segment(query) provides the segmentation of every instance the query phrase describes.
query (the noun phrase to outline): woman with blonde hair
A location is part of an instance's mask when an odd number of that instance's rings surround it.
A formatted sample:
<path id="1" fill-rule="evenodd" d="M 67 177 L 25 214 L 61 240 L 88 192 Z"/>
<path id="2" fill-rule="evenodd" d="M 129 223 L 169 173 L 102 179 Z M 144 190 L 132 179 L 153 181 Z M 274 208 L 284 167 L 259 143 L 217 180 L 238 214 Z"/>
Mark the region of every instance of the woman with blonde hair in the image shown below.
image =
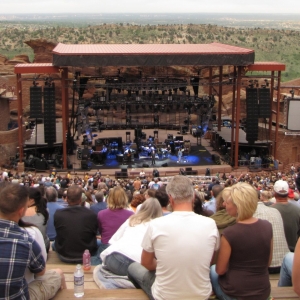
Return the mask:
<path id="1" fill-rule="evenodd" d="M 100 254 L 103 263 L 110 271 L 118 275 L 126 276 L 128 267 L 133 262 L 140 262 L 141 260 L 142 247 L 141 246 L 142 240 L 151 220 L 162 216 L 162 210 L 160 204 L 156 198 L 148 198 L 142 205 L 139 211 L 128 219 L 118 230 L 109 241 L 110 246 Z"/>
<path id="2" fill-rule="evenodd" d="M 254 218 L 253 215 L 257 207 L 258 197 L 255 189 L 247 183 L 238 183 L 230 187 L 224 189 L 222 195 L 227 213 L 236 219 L 236 224 L 225 228 L 222 234 L 220 248 L 217 263 L 211 267 L 211 280 L 214 291 L 218 299 L 267 299 L 270 294 L 270 286 L 268 268 L 272 259 L 273 240 L 272 235 L 272 226 L 268 221 Z"/>
<path id="3" fill-rule="evenodd" d="M 98 214 L 98 222 L 99 232 L 101 236 L 101 244 L 102 249 L 108 248 L 109 244 L 108 245 L 109 240 L 113 235 L 126 220 L 134 213 L 127 209 L 128 205 L 128 200 L 127 195 L 124 189 L 120 187 L 115 187 L 109 190 L 109 194 L 107 200 L 107 209 L 101 210 Z"/>

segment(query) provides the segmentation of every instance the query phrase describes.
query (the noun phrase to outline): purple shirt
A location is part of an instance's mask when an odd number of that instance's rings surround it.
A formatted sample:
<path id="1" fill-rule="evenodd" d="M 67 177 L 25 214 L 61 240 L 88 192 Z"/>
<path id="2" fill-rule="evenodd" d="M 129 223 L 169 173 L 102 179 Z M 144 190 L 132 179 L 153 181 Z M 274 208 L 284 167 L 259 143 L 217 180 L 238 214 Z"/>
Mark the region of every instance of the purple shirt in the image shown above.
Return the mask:
<path id="1" fill-rule="evenodd" d="M 98 214 L 98 220 L 99 232 L 101 235 L 101 241 L 103 244 L 107 244 L 110 239 L 119 228 L 130 216 L 134 214 L 132 211 L 124 209 L 117 209 L 113 210 L 109 209 L 104 209 L 106 210 L 101 210 Z"/>

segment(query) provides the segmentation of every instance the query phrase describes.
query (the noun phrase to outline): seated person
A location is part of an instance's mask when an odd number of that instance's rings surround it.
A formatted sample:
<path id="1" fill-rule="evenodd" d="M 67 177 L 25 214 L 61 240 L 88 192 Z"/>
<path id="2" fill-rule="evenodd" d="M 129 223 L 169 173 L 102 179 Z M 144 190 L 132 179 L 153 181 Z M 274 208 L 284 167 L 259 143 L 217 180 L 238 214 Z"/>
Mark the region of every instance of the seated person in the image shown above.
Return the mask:
<path id="1" fill-rule="evenodd" d="M 98 227 L 101 238 L 100 252 L 107 248 L 109 245 L 109 241 L 111 238 L 119 228 L 130 216 L 135 213 L 129 210 L 128 209 L 128 198 L 126 193 L 123 188 L 119 187 L 115 187 L 110 190 L 107 201 L 107 209 L 101 210 L 98 214 Z"/>
<path id="2" fill-rule="evenodd" d="M 126 276 L 128 267 L 133 261 L 140 262 L 142 250 L 141 242 L 151 220 L 156 218 L 162 216 L 162 211 L 159 202 L 154 198 L 148 198 L 142 205 L 138 212 L 125 221 L 109 241 L 110 246 L 100 254 L 103 263 L 110 271 L 118 275 Z"/>
<path id="3" fill-rule="evenodd" d="M 82 255 L 85 250 L 88 249 L 92 256 L 96 255 L 97 249 L 97 215 L 89 209 L 81 205 L 82 201 L 82 188 L 76 185 L 71 185 L 67 191 L 67 201 L 69 206 L 63 209 L 57 210 L 54 215 L 54 225 L 56 230 L 56 234 L 55 242 L 52 244 L 53 250 L 57 251 L 59 257 L 62 261 L 72 263 L 82 263 Z"/>
<path id="4" fill-rule="evenodd" d="M 236 224 L 225 228 L 222 234 L 220 248 L 217 263 L 211 267 L 211 280 L 214 291 L 216 295 L 219 299 L 268 299 L 270 292 L 270 285 L 268 269 L 272 259 L 273 240 L 272 237 L 272 226 L 268 221 L 259 219 L 253 217 L 254 212 L 256 211 L 258 199 L 256 190 L 247 183 L 238 183 L 230 187 L 225 188 L 222 193 L 227 213 L 231 216 L 237 219 Z"/>
<path id="5" fill-rule="evenodd" d="M 43 300 L 52 299 L 60 288 L 65 286 L 61 270 L 52 270 L 46 271 L 45 264 L 45 260 L 39 244 L 44 248 L 43 253 L 46 255 L 44 240 L 41 234 L 35 226 L 37 235 L 35 236 L 39 241 L 39 243 L 25 230 L 18 225 L 28 206 L 28 191 L 25 186 L 17 184 L 9 184 L 0 188 L 0 247 L 1 251 L 0 256 L 0 297 L 3 299 L 20 299 Z M 34 274 L 34 281 L 32 276 L 28 273 Z"/>

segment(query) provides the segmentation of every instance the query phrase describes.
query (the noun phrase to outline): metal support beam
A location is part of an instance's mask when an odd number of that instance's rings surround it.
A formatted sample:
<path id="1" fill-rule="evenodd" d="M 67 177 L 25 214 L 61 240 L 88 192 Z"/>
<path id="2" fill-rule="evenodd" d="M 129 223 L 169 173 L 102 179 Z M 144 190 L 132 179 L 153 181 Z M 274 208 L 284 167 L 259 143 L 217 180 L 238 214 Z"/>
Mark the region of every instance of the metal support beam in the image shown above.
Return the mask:
<path id="1" fill-rule="evenodd" d="M 274 151 L 274 159 L 277 159 L 277 150 L 279 143 L 278 138 L 279 120 L 280 102 L 280 93 L 281 75 L 281 71 L 278 71 L 278 75 L 277 96 L 277 106 L 276 123 L 275 134 Z"/>
<path id="2" fill-rule="evenodd" d="M 240 97 L 241 93 L 241 81 L 242 67 L 240 66 L 238 67 L 237 82 L 237 93 L 236 108 L 236 112 L 235 139 L 235 162 L 234 167 L 237 168 L 238 168 L 238 163 L 239 145 L 239 134 L 240 116 L 240 111 L 241 101 Z"/>
<path id="3" fill-rule="evenodd" d="M 18 138 L 19 150 L 19 154 L 20 162 L 24 161 L 23 160 L 23 117 L 22 97 L 22 87 L 21 74 L 17 73 L 16 75 L 17 85 L 17 99 L 18 119 Z"/>
<path id="4" fill-rule="evenodd" d="M 221 131 L 221 118 L 222 102 L 222 97 L 223 93 L 222 93 L 223 91 L 222 86 L 220 83 L 219 88 L 219 92 L 218 90 L 219 95 L 218 112 L 218 131 Z M 223 66 L 220 66 L 219 69 L 219 82 L 221 83 L 223 78 Z"/>
<path id="5" fill-rule="evenodd" d="M 67 82 L 68 76 L 68 68 L 63 68 L 62 71 L 61 76 L 62 96 L 62 127 L 63 155 L 63 168 L 66 169 L 67 167 L 67 140 L 66 140 L 68 128 L 68 86 Z"/>
<path id="6" fill-rule="evenodd" d="M 233 82 L 232 99 L 232 118 L 231 135 L 231 163 L 235 162 L 234 161 L 234 134 L 235 126 L 234 126 L 236 118 L 235 115 L 236 101 L 235 97 L 236 93 L 236 76 L 237 74 L 236 67 L 234 67 L 234 75 Z"/>

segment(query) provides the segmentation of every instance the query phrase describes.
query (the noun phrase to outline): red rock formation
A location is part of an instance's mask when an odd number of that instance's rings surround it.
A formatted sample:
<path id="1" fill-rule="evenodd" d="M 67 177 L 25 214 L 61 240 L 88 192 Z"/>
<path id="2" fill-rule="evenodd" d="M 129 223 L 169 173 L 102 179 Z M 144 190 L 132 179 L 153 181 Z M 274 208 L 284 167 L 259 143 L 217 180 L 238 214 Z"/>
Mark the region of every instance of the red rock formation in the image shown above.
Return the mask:
<path id="1" fill-rule="evenodd" d="M 25 43 L 33 49 L 34 53 L 35 54 L 33 63 L 52 63 L 52 51 L 58 43 L 50 41 L 43 39 L 35 39 L 37 40 L 33 40 L 25 41 Z"/>

